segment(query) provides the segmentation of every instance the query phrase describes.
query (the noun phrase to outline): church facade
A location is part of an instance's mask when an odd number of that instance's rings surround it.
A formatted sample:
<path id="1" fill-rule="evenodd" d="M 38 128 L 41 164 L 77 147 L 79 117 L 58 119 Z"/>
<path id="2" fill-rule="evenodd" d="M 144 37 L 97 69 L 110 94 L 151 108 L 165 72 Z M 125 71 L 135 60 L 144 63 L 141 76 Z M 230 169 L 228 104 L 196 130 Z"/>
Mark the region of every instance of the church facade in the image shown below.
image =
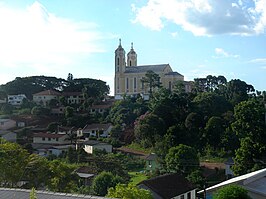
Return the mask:
<path id="1" fill-rule="evenodd" d="M 122 99 L 124 94 L 134 96 L 140 93 L 144 98 L 148 99 L 149 95 L 149 90 L 145 84 L 141 81 L 147 72 L 148 71 L 152 71 L 159 75 L 160 79 L 161 85 L 166 88 L 172 90 L 174 86 L 176 81 L 184 81 L 184 76 L 178 73 L 179 72 L 174 72 L 169 64 L 147 65 L 143 65 L 137 66 L 137 54 L 133 48 L 133 43 L 131 43 L 131 48 L 127 55 L 124 49 L 121 44 L 121 40 L 119 40 L 119 45 L 115 52 L 115 70 L 114 89 L 115 99 Z"/>

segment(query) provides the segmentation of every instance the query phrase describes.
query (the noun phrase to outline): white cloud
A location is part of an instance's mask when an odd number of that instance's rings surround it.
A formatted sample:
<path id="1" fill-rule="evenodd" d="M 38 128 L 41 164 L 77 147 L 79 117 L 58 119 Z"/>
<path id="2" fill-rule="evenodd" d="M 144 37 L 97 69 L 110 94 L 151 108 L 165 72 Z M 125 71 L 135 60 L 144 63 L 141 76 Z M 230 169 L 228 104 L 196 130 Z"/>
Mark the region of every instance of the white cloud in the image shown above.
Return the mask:
<path id="1" fill-rule="evenodd" d="M 170 33 L 173 38 L 174 36 L 174 38 L 178 36 L 179 35 L 178 32 L 174 32 Z"/>
<path id="2" fill-rule="evenodd" d="M 256 58 L 258 59 L 254 59 L 250 60 L 250 63 L 255 63 L 262 64 L 266 64 L 266 58 Z"/>
<path id="3" fill-rule="evenodd" d="M 239 58 L 239 55 L 231 54 L 225 51 L 224 49 L 220 48 L 215 48 L 215 53 L 216 55 L 212 57 L 215 58 Z"/>
<path id="4" fill-rule="evenodd" d="M 105 36 L 97 30 L 98 28 L 97 24 L 88 22 L 79 22 L 64 18 L 59 17 L 49 12 L 43 5 L 38 2 L 36 2 L 24 9 L 15 9 L 5 6 L 4 4 L 0 5 L 0 25 L 1 29 L 0 34 L 0 61 L 1 71 L 8 71 L 7 67 L 15 69 L 26 67 L 32 71 L 40 74 L 40 72 L 49 72 L 50 74 L 58 72 L 63 69 L 74 65 L 80 56 L 84 55 L 88 55 L 92 53 L 100 53 L 105 51 L 103 47 L 98 44 L 101 39 Z"/>
<path id="5" fill-rule="evenodd" d="M 141 24 L 144 26 L 153 30 L 162 30 L 165 26 L 165 22 L 171 22 L 183 28 L 184 30 L 189 31 L 198 36 L 207 35 L 227 34 L 238 35 L 248 35 L 264 33 L 266 25 L 266 0 L 244 0 L 246 1 L 236 0 L 231 1 L 227 0 L 222 1 L 216 0 L 186 0 L 188 1 L 180 0 L 148 0 L 148 3 L 144 6 L 138 8 L 136 5 L 132 5 L 132 10 L 136 15 L 135 19 L 131 22 Z"/>

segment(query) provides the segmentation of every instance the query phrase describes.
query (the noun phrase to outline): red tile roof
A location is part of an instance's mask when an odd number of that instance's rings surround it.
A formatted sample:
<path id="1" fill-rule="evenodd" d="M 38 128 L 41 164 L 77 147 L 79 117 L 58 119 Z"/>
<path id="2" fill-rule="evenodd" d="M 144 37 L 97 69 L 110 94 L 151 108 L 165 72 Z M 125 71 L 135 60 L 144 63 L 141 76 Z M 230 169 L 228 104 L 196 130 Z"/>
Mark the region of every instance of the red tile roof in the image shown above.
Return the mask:
<path id="1" fill-rule="evenodd" d="M 37 95 L 52 95 L 55 96 L 53 95 L 60 96 L 61 96 L 61 93 L 57 91 L 53 90 L 44 90 L 46 91 L 42 91 L 38 93 L 32 94 L 36 96 Z"/>
<path id="2" fill-rule="evenodd" d="M 44 138 L 42 137 L 47 138 L 60 138 L 66 135 L 67 134 L 59 134 L 45 133 L 37 133 L 33 134 L 33 137 L 39 137 Z"/>

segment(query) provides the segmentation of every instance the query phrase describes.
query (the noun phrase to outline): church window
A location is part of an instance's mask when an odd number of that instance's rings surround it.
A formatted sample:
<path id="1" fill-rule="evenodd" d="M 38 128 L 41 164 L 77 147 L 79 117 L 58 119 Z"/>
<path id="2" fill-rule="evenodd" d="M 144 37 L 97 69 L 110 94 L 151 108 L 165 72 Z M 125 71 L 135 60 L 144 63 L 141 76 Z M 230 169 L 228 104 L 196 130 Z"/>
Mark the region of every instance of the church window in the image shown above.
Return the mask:
<path id="1" fill-rule="evenodd" d="M 130 79 L 126 78 L 126 89 L 129 89 L 129 80 Z"/>
<path id="2" fill-rule="evenodd" d="M 117 61 L 117 65 L 119 65 L 119 61 L 120 61 L 118 56 Z"/>
<path id="3" fill-rule="evenodd" d="M 119 89 L 119 78 L 117 78 L 117 89 Z"/>
<path id="4" fill-rule="evenodd" d="M 137 85 L 136 86 L 137 82 L 137 78 L 135 77 L 134 77 L 134 89 L 136 89 Z"/>
<path id="5" fill-rule="evenodd" d="M 132 66 L 132 63 L 130 59 L 130 66 Z"/>

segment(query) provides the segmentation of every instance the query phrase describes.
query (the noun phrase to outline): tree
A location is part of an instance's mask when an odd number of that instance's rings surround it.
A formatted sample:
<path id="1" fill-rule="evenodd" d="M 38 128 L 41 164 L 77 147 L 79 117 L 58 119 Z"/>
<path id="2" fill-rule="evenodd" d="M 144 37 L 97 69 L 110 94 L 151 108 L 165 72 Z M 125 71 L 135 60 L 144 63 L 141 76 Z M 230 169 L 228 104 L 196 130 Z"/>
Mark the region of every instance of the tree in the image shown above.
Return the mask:
<path id="1" fill-rule="evenodd" d="M 205 128 L 204 138 L 208 144 L 212 147 L 216 148 L 220 148 L 219 147 L 221 143 L 221 139 L 223 135 L 225 130 L 224 127 L 223 121 L 220 117 L 214 116 L 208 120 L 208 121 Z"/>
<path id="2" fill-rule="evenodd" d="M 234 164 L 232 168 L 234 172 L 235 175 L 242 175 L 248 173 L 252 171 L 256 168 L 263 167 L 264 163 L 260 161 L 256 161 L 256 160 L 260 160 L 265 157 L 265 145 L 255 142 L 249 137 L 247 137 L 241 139 L 241 143 L 240 148 L 237 149 L 235 153 Z"/>
<path id="3" fill-rule="evenodd" d="M 156 88 L 160 87 L 161 83 L 160 82 L 160 76 L 154 72 L 150 70 L 148 71 L 147 71 L 145 75 L 141 80 L 142 83 L 147 84 L 147 85 L 149 89 L 149 94 L 152 94 L 153 90 Z"/>
<path id="4" fill-rule="evenodd" d="M 248 194 L 247 190 L 237 185 L 228 185 L 224 187 L 223 187 L 217 191 L 214 195 L 214 199 L 230 199 L 251 199 L 251 198 Z"/>
<path id="5" fill-rule="evenodd" d="M 136 139 L 140 142 L 142 141 L 142 143 L 144 142 L 146 146 L 143 147 L 146 147 L 154 146 L 156 140 L 164 135 L 165 131 L 166 131 L 164 122 L 161 118 L 156 115 L 152 113 L 147 113 L 137 118 L 139 119 L 135 122 L 135 126 L 134 131 Z"/>
<path id="6" fill-rule="evenodd" d="M 106 195 L 109 188 L 114 187 L 119 183 L 123 182 L 122 181 L 121 177 L 117 176 L 115 176 L 110 172 L 102 171 L 99 175 L 95 177 L 92 183 L 92 189 L 94 193 L 95 194 L 99 196 L 104 196 Z"/>
<path id="7" fill-rule="evenodd" d="M 7 142 L 0 138 L 1 139 L 0 150 L 0 166 L 1 170 L 0 175 L 0 181 L 2 186 L 7 187 L 5 186 L 12 187 L 16 187 L 18 182 L 24 177 L 25 173 L 29 160 L 29 156 L 28 152 L 19 145 L 14 143 Z"/>
<path id="8" fill-rule="evenodd" d="M 31 187 L 39 188 L 43 185 L 46 185 L 50 177 L 50 173 L 48 167 L 49 169 L 49 163 L 47 159 L 35 154 L 31 154 L 29 157 L 29 162 L 27 166 L 27 168 L 25 172 L 25 179 L 29 180 L 28 181 L 28 186 Z"/>
<path id="9" fill-rule="evenodd" d="M 126 185 L 124 184 L 117 184 L 115 188 L 112 187 L 108 189 L 108 192 L 107 197 L 114 198 L 131 199 L 151 199 L 153 198 L 149 190 L 141 189 L 131 184 Z"/>
<path id="10" fill-rule="evenodd" d="M 31 111 L 31 114 L 34 115 L 40 116 L 41 115 L 49 115 L 50 113 L 50 109 L 38 106 L 34 106 Z"/>
<path id="11" fill-rule="evenodd" d="M 167 168 L 170 172 L 176 172 L 180 171 L 183 173 L 188 174 L 192 172 L 193 170 L 198 169 L 199 165 L 199 159 L 196 152 L 194 148 L 181 144 L 178 145 L 178 146 L 170 148 L 168 153 L 166 156 L 165 160 Z"/>
<path id="12" fill-rule="evenodd" d="M 264 144 L 266 143 L 265 138 L 265 131 L 266 127 L 264 118 L 265 116 L 265 109 L 263 104 L 258 101 L 254 99 L 242 102 L 235 106 L 234 111 L 235 122 L 233 122 L 231 126 L 233 131 L 240 139 L 248 136 L 249 137 L 254 141 L 260 143 L 264 142 Z"/>

